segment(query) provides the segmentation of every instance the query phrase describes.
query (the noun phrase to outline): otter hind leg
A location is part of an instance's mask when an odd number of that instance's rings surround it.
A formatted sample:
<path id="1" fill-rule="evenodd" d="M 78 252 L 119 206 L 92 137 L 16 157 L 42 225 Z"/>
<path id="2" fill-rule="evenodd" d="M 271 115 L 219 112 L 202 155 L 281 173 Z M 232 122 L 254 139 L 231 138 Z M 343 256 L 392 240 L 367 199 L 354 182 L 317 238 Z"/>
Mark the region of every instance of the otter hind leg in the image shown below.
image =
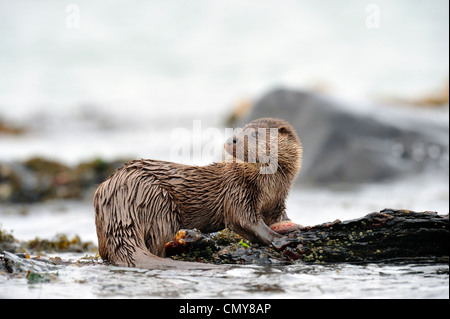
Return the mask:
<path id="1" fill-rule="evenodd" d="M 219 268 L 219 266 L 194 262 L 188 262 L 162 258 L 165 254 L 164 247 L 166 243 L 173 240 L 175 235 L 183 227 L 183 211 L 177 200 L 173 197 L 169 191 L 154 184 L 152 187 L 152 201 L 138 207 L 141 211 L 140 216 L 143 217 L 142 224 L 150 226 L 145 231 L 144 236 L 146 249 L 137 249 L 133 257 L 135 263 L 135 267 L 152 269 L 153 268 L 160 268 L 164 269 L 168 268 L 206 270 Z M 144 219 L 150 217 L 150 220 Z"/>
<path id="2" fill-rule="evenodd" d="M 140 211 L 138 215 L 142 217 L 141 224 L 149 226 L 144 233 L 145 249 L 136 249 L 133 255 L 134 267 L 151 269 L 155 268 L 200 269 L 205 270 L 219 267 L 215 265 L 191 262 L 178 261 L 164 258 L 164 247 L 166 243 L 173 240 L 176 233 L 182 228 L 183 222 L 183 213 L 181 207 L 169 191 L 154 184 L 151 188 L 152 200 L 138 206 Z"/>
<path id="3" fill-rule="evenodd" d="M 180 206 L 170 192 L 155 183 L 128 184 L 127 187 L 112 187 L 110 180 L 99 186 L 94 199 L 97 232 L 99 243 L 99 253 L 102 258 L 118 266 L 125 266 L 151 269 L 158 268 L 209 269 L 215 266 L 206 264 L 178 261 L 162 258 L 164 254 L 164 245 L 173 239 L 177 231 L 183 227 L 183 213 Z"/>
<path id="4" fill-rule="evenodd" d="M 145 245 L 148 250 L 153 254 L 161 257 L 165 257 L 164 248 L 165 244 L 173 239 L 176 233 L 182 228 L 183 222 L 183 213 L 180 206 L 170 192 L 163 188 L 158 186 L 153 186 L 151 191 L 152 193 L 151 202 L 141 204 L 139 207 L 140 212 L 139 214 L 142 218 L 141 224 L 145 226 L 144 233 Z"/>
<path id="5" fill-rule="evenodd" d="M 140 181 L 136 179 L 123 181 L 118 184 L 119 176 L 114 177 L 100 185 L 96 192 L 94 199 L 96 225 L 100 255 L 103 259 L 120 266 L 143 267 L 151 266 L 156 263 L 147 260 L 152 258 L 156 260 L 156 256 L 164 256 L 164 244 L 172 239 L 181 226 L 182 215 L 178 206 L 168 191 L 162 188 L 151 180 Z"/>

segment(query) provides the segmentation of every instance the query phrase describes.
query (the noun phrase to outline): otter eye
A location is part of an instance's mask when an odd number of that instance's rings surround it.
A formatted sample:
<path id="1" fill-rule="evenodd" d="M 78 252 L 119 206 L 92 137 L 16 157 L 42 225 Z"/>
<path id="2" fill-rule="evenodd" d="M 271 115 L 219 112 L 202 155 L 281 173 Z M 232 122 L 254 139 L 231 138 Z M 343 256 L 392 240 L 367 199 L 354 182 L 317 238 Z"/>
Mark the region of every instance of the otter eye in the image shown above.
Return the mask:
<path id="1" fill-rule="evenodd" d="M 254 131 L 253 133 L 252 131 L 252 137 L 256 138 L 258 135 L 258 131 Z"/>
<path id="2" fill-rule="evenodd" d="M 278 129 L 279 133 L 284 134 L 288 134 L 289 132 L 287 128 L 285 127 L 281 127 Z"/>

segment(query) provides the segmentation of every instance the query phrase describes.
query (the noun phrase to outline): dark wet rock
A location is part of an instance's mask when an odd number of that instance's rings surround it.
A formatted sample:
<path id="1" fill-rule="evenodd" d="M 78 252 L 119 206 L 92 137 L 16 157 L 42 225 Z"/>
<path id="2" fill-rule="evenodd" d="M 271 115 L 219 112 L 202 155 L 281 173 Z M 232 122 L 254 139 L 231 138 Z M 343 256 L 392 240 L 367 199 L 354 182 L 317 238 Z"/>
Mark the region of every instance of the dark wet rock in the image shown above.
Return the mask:
<path id="1" fill-rule="evenodd" d="M 254 246 L 250 246 L 246 247 L 238 244 L 228 246 L 224 247 L 214 256 L 214 262 L 220 264 L 255 264 L 259 265 L 276 264 L 280 265 L 290 263 L 283 255 L 274 250 L 270 247 Z"/>
<path id="2" fill-rule="evenodd" d="M 165 245 L 165 250 L 166 256 L 176 260 L 202 262 L 220 264 L 274 264 L 279 263 L 283 264 L 286 262 L 282 259 L 282 255 L 269 247 L 260 247 L 251 243 L 229 229 L 225 229 L 219 232 L 208 234 L 204 234 L 197 230 L 191 230 L 183 229 L 177 233 L 174 240 Z"/>
<path id="3" fill-rule="evenodd" d="M 438 124 L 425 118 L 417 116 L 411 117 L 411 111 L 394 110 L 381 107 L 376 113 L 368 114 L 352 110 L 336 100 L 311 92 L 280 89 L 270 92 L 257 101 L 249 115 L 237 122 L 236 127 L 260 117 L 276 117 L 288 120 L 295 128 L 304 146 L 304 161 L 300 177 L 303 183 L 353 183 L 382 181 L 421 173 L 429 170 L 443 172 L 448 178 L 449 130 L 448 122 Z"/>
<path id="4" fill-rule="evenodd" d="M 15 254 L 8 252 L 3 252 L 2 260 L 4 268 L 10 273 L 14 273 L 26 271 L 37 271 L 41 272 L 56 269 L 55 264 L 49 260 L 42 258 L 36 257 L 32 258 L 27 254 L 21 253 Z"/>
<path id="5" fill-rule="evenodd" d="M 289 248 L 297 253 L 303 261 L 334 262 L 357 262 L 409 261 L 448 262 L 449 257 L 449 221 L 448 216 L 443 216 L 433 212 L 416 213 L 411 211 L 386 209 L 382 211 L 369 214 L 361 218 L 342 222 L 338 221 L 310 227 L 291 233 L 287 236 L 274 241 L 274 247 L 278 250 L 284 252 Z"/>
<path id="6" fill-rule="evenodd" d="M 28 284 L 38 284 L 51 282 L 56 280 L 59 275 L 59 270 L 64 266 L 71 264 L 71 262 L 65 262 L 55 263 L 50 259 L 35 257 L 31 257 L 27 254 L 15 254 L 8 252 L 3 252 L 0 256 L 0 274 L 6 275 L 10 278 L 15 277 L 26 278 Z"/>
<path id="7" fill-rule="evenodd" d="M 202 234 L 198 231 L 192 230 L 189 236 L 192 240 L 171 257 L 181 260 L 197 261 L 195 253 L 207 241 L 211 247 L 215 247 L 209 240 L 216 241 L 218 249 L 205 250 L 200 249 L 203 253 L 201 261 L 219 264 L 287 264 L 298 261 L 323 263 L 328 262 L 370 263 L 377 262 L 421 262 L 432 263 L 449 261 L 449 217 L 432 212 L 417 212 L 402 210 L 385 209 L 379 212 L 375 212 L 358 219 L 343 221 L 338 220 L 328 223 L 293 231 L 280 238 L 276 239 L 271 247 L 258 246 L 243 240 L 239 236 L 228 230 L 227 240 L 221 237 L 219 245 L 217 241 L 217 233 L 211 234 Z M 197 239 L 200 246 L 195 245 Z"/>

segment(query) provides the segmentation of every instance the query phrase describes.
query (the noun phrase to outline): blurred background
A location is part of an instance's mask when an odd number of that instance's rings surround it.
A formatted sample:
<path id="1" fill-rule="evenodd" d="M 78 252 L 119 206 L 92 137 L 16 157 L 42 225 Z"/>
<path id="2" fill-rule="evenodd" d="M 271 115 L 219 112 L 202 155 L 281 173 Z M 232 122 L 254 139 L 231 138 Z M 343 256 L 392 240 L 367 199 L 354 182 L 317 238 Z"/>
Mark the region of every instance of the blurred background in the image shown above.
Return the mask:
<path id="1" fill-rule="evenodd" d="M 50 237 L 59 232 L 81 235 L 83 239 L 96 240 L 92 194 L 96 186 L 126 160 L 141 158 L 169 160 L 171 148 L 176 141 L 170 136 L 173 129 L 181 127 L 191 130 L 194 120 L 201 120 L 202 129 L 234 127 L 260 116 L 283 117 L 293 124 L 304 143 L 304 166 L 289 199 L 288 214 L 300 224 L 311 225 L 336 219 L 355 218 L 387 207 L 435 211 L 447 215 L 449 201 L 448 154 L 449 2 L 444 0 L 430 2 L 406 0 L 346 1 L 256 1 L 180 1 L 88 1 L 21 0 L 0 2 L 0 228 L 12 230 L 17 238 Z M 187 164 L 203 165 L 221 159 L 202 157 L 200 163 L 186 159 Z"/>

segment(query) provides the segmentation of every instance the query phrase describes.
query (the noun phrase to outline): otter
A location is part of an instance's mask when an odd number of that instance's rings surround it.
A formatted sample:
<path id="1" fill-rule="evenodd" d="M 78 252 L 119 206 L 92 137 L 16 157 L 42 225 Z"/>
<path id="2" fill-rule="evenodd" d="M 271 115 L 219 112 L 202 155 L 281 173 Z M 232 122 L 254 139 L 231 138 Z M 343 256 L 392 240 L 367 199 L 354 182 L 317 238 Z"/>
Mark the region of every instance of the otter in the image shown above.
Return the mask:
<path id="1" fill-rule="evenodd" d="M 164 245 L 173 239 L 178 230 L 195 228 L 205 233 L 218 231 L 227 227 L 248 240 L 268 246 L 273 240 L 281 235 L 268 226 L 275 225 L 274 229 L 283 229 L 279 225 L 288 225 L 289 229 L 302 227 L 291 222 L 287 216 L 285 209 L 285 201 L 294 180 L 301 167 L 302 145 L 293 128 L 284 119 L 262 118 L 248 124 L 225 143 L 224 148 L 229 157 L 223 162 L 202 166 L 193 166 L 164 161 L 145 159 L 131 161 L 125 164 L 98 187 L 94 195 L 95 218 L 99 252 L 102 259 L 117 265 L 144 268 L 171 265 L 175 261 L 164 258 Z"/>

